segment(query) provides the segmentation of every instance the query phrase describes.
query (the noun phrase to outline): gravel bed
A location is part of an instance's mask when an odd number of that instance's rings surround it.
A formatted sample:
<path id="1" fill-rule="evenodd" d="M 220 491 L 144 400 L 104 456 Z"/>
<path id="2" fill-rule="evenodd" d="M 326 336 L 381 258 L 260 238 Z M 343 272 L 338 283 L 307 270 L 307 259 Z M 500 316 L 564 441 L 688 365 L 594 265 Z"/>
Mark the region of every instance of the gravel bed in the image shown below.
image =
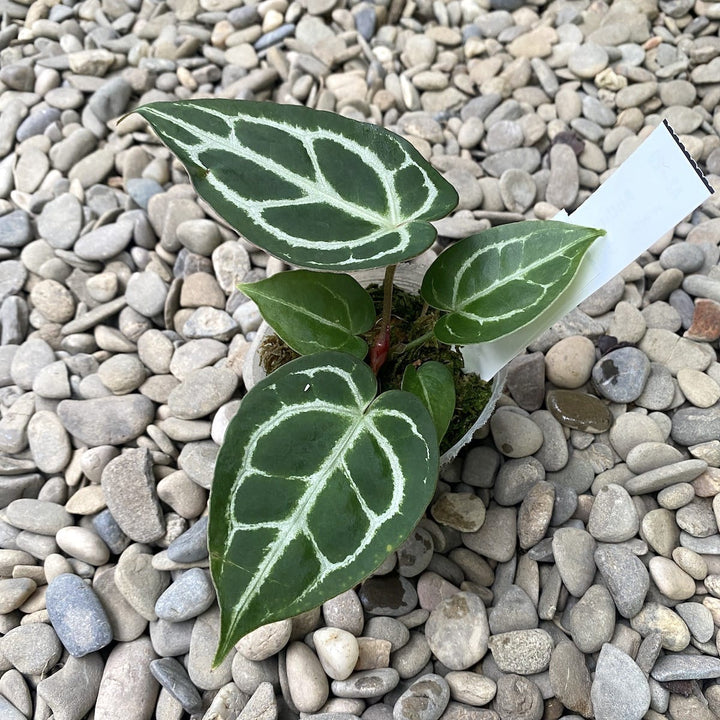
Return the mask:
<path id="1" fill-rule="evenodd" d="M 218 610 L 207 569 L 206 506 L 218 445 L 243 393 L 241 365 L 261 320 L 255 305 L 235 289 L 235 282 L 261 279 L 284 268 L 219 222 L 189 186 L 183 170 L 137 116 L 116 119 L 144 101 L 213 96 L 296 102 L 384 125 L 407 137 L 460 192 L 459 210 L 441 222 L 433 256 L 452 240 L 495 224 L 577 208 L 665 117 L 720 188 L 720 3 L 697 0 L 532 0 L 394 0 L 376 3 L 348 0 L 79 0 L 0 0 L 0 590 L 0 716 L 5 720 L 133 720 L 321 718 L 325 720 L 552 720 L 558 718 L 711 720 L 720 717 L 720 362 L 720 199 L 713 197 L 512 362 L 505 397 L 477 441 L 442 473 L 436 500 L 408 541 L 369 580 L 313 612 L 259 629 L 242 640 L 219 668 L 210 668 L 218 631 Z"/>

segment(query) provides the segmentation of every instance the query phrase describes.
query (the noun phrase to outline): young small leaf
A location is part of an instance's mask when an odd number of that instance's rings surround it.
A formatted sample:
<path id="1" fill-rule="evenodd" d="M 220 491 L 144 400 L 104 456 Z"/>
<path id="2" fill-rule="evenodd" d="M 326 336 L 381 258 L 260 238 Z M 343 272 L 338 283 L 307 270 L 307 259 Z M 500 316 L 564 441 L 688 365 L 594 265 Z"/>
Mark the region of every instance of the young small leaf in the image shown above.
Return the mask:
<path id="1" fill-rule="evenodd" d="M 438 444 L 431 416 L 417 397 L 401 390 L 392 390 L 375 397 L 378 383 L 367 365 L 351 355 L 330 351 L 302 357 L 282 366 L 248 392 L 229 426 L 217 460 L 211 494 L 208 532 L 211 571 L 220 604 L 221 626 L 216 661 L 220 661 L 241 637 L 262 625 L 299 614 L 348 589 L 369 575 L 408 535 L 423 514 L 434 493 L 438 469 Z"/>
<path id="2" fill-rule="evenodd" d="M 436 428 L 438 443 L 441 441 L 452 419 L 455 409 L 455 388 L 452 374 L 445 364 L 435 361 L 424 362 L 418 370 L 412 365 L 407 365 L 402 378 L 401 388 L 417 396 L 423 403 L 430 413 Z"/>
<path id="3" fill-rule="evenodd" d="M 457 193 L 407 141 L 382 128 L 333 114 L 300 106 L 214 98 L 149 104 L 136 109 L 184 164 L 198 193 L 226 220 L 253 243 L 296 266 L 327 270 L 349 270 L 387 266 L 416 256 L 431 246 L 437 233 L 429 221 L 445 217 L 457 204 Z"/>
<path id="4" fill-rule="evenodd" d="M 374 304 L 366 290 L 351 275 L 298 270 L 276 274 L 259 282 L 238 284 L 239 289 L 256 302 L 264 318 L 283 341 L 299 354 L 306 355 L 324 350 L 335 350 L 347 352 L 361 359 L 367 354 L 367 342 L 356 336 L 371 329 L 376 319 Z"/>
<path id="5" fill-rule="evenodd" d="M 558 221 L 526 221 L 496 227 L 461 240 L 443 252 L 431 265 L 424 277 L 421 289 L 422 298 L 432 306 L 450 312 L 440 318 L 435 327 L 435 335 L 442 342 L 450 344 L 465 344 L 489 341 L 516 330 L 531 321 L 560 295 L 577 272 L 582 257 L 596 238 L 604 234 L 603 230 L 582 227 Z"/>

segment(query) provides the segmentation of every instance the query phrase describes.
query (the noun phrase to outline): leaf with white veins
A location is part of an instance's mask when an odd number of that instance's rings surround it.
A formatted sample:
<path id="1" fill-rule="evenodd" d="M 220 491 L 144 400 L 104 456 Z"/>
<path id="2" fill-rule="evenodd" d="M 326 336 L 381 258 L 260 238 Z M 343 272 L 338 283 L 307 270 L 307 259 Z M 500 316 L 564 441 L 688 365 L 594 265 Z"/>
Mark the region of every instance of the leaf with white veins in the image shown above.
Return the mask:
<path id="1" fill-rule="evenodd" d="M 448 315 L 441 316 L 434 329 L 437 339 L 448 344 L 468 344 L 494 340 L 529 323 L 551 304 L 565 290 L 577 271 L 585 253 L 596 238 L 604 234 L 603 230 L 582 227 L 558 221 L 526 221 L 494 227 L 459 241 L 444 251 L 431 265 L 424 277 L 421 289 L 422 298 L 435 308 L 448 311 Z"/>
<path id="2" fill-rule="evenodd" d="M 299 270 L 277 274 L 255 283 L 241 283 L 237 287 L 256 302 L 264 318 L 282 340 L 299 354 L 305 355 L 324 350 L 337 350 L 347 352 L 361 359 L 365 357 L 368 349 L 366 342 L 357 336 L 371 329 L 376 319 L 375 309 L 372 299 L 365 289 L 350 275 Z"/>
<path id="3" fill-rule="evenodd" d="M 301 357 L 281 367 L 249 391 L 228 427 L 217 461 L 210 501 L 209 535 L 210 567 L 220 603 L 221 629 L 216 661 L 220 661 L 242 636 L 262 625 L 299 614 L 348 589 L 367 577 L 408 535 L 423 514 L 434 493 L 438 468 L 438 446 L 432 418 L 419 399 L 410 393 L 393 389 L 376 397 L 377 381 L 367 365 L 350 355 L 331 351 Z"/>
<path id="4" fill-rule="evenodd" d="M 429 221 L 444 217 L 457 205 L 457 195 L 453 187 L 430 166 L 410 143 L 383 128 L 329 113 L 299 106 L 216 98 L 147 104 L 136 110 L 185 165 L 196 190 L 214 209 L 251 242 L 294 265 L 325 270 L 352 270 L 384 266 L 414 257 L 431 246 L 437 233 Z"/>

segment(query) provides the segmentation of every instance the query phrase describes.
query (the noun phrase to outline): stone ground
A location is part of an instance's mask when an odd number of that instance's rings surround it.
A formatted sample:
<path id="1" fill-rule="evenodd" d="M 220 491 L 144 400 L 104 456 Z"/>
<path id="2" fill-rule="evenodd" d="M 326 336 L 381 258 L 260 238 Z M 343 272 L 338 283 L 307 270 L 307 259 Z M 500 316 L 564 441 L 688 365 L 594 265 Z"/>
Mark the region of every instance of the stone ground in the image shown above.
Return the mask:
<path id="1" fill-rule="evenodd" d="M 212 96 L 297 102 L 384 125 L 406 136 L 459 190 L 460 209 L 439 224 L 437 251 L 453 239 L 508 220 L 549 217 L 578 206 L 665 117 L 717 186 L 720 173 L 720 3 L 697 0 L 417 1 L 271 0 L 242 5 L 240 0 L 0 0 L 0 714 L 3 719 L 109 720 L 262 719 L 322 716 L 328 720 L 532 720 L 593 716 L 599 720 L 707 720 L 720 717 L 720 531 L 720 268 L 720 201 L 711 199 L 528 349 L 509 370 L 508 390 L 483 437 L 442 473 L 437 499 L 408 542 L 360 587 L 299 618 L 260 629 L 243 640 L 218 669 L 211 668 L 219 614 L 207 570 L 204 514 L 215 453 L 242 394 L 241 364 L 260 321 L 255 305 L 234 289 L 236 281 L 259 279 L 283 268 L 214 219 L 167 150 L 156 142 L 138 115 L 117 123 L 117 116 L 151 100 Z"/>

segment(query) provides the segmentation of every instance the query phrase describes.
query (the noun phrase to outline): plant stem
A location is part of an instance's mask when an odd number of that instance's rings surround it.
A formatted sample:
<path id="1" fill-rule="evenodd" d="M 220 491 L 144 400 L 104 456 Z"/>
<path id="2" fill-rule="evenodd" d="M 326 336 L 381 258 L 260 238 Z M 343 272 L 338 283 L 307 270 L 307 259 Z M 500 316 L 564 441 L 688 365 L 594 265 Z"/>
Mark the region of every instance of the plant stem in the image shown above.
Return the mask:
<path id="1" fill-rule="evenodd" d="M 410 341 L 401 347 L 401 351 L 404 352 L 412 348 L 422 344 L 434 336 L 433 330 L 430 330 L 425 334 Z"/>
<path id="2" fill-rule="evenodd" d="M 384 292 L 383 297 L 382 328 L 388 328 L 390 325 L 392 310 L 392 303 L 393 281 L 397 265 L 391 265 L 386 267 L 383 285 Z"/>

